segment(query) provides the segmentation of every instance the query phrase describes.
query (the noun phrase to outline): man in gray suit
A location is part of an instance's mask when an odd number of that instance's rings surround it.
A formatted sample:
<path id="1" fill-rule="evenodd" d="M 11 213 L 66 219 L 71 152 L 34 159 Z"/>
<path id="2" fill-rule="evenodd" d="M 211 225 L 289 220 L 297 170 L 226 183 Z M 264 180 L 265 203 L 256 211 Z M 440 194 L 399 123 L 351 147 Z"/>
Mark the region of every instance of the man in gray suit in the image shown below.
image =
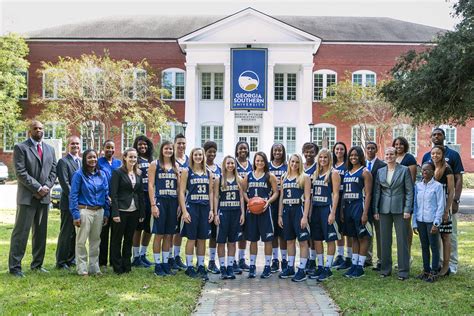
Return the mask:
<path id="1" fill-rule="evenodd" d="M 57 174 L 62 190 L 60 202 L 61 219 L 60 234 L 59 232 L 56 254 L 56 267 L 59 269 L 69 270 L 70 266 L 74 265 L 75 253 L 75 244 L 76 234 L 72 216 L 69 209 L 69 195 L 71 188 L 72 176 L 81 166 L 82 162 L 79 156 L 80 148 L 80 139 L 76 136 L 71 136 L 68 141 L 68 154 L 59 160 L 57 166 Z"/>
<path id="2" fill-rule="evenodd" d="M 392 230 L 394 224 L 396 233 L 397 243 L 398 271 L 398 279 L 403 281 L 407 279 L 409 275 L 409 263 L 410 257 L 408 245 L 408 226 L 406 222 L 410 220 L 413 207 L 413 182 L 408 168 L 397 163 L 396 160 L 395 148 L 389 146 L 385 151 L 385 161 L 388 165 L 378 170 L 375 186 L 374 219 L 380 220 L 381 242 L 381 268 L 380 273 L 382 277 L 386 277 L 390 275 L 392 271 Z"/>
<path id="3" fill-rule="evenodd" d="M 54 149 L 53 147 L 43 142 L 43 124 L 38 121 L 32 121 L 30 125 L 30 138 L 23 142 L 14 146 L 14 165 L 18 181 L 17 204 L 17 210 L 15 224 L 12 232 L 9 257 L 9 272 L 13 275 L 19 277 L 24 277 L 21 265 L 21 261 L 24 256 L 27 244 L 30 229 L 32 228 L 32 251 L 33 259 L 31 263 L 31 269 L 41 272 L 49 272 L 42 267 L 45 254 L 46 245 L 48 212 L 50 201 L 49 191 L 54 184 L 56 177 L 56 161 Z"/>

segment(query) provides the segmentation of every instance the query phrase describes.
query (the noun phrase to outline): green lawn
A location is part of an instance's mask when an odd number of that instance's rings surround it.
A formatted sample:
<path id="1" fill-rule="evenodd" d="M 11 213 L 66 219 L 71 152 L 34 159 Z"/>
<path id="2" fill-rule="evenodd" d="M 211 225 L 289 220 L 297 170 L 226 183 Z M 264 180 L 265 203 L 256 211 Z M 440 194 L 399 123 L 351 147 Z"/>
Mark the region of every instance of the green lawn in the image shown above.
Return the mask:
<path id="1" fill-rule="evenodd" d="M 403 282 L 397 280 L 395 270 L 390 278 L 380 279 L 379 275 L 370 269 L 366 269 L 366 276 L 358 280 L 350 280 L 346 278 L 338 271 L 333 278 L 324 284 L 331 296 L 344 314 L 377 314 L 394 315 L 408 314 L 439 315 L 443 314 L 454 315 L 474 315 L 474 222 L 458 222 L 459 238 L 459 259 L 460 263 L 458 273 L 442 279 L 432 284 L 418 280 L 414 277 L 422 271 L 422 263 L 419 237 L 415 235 L 413 243 L 413 252 L 414 260 L 409 279 Z M 393 256 L 395 261 L 396 256 L 394 251 Z"/>
<path id="2" fill-rule="evenodd" d="M 49 276 L 30 272 L 29 265 L 31 258 L 31 247 L 29 243 L 23 263 L 23 267 L 27 277 L 23 279 L 14 278 L 7 273 L 8 267 L 8 256 L 10 237 L 13 225 L 0 223 L 0 271 L 5 272 L 0 274 L 0 315 L 55 314 L 85 315 L 94 314 L 115 314 L 119 313 L 138 314 L 189 315 L 193 310 L 203 284 L 200 280 L 190 279 L 181 272 L 172 277 L 160 278 L 154 277 L 152 269 L 136 269 L 130 275 L 118 276 L 113 274 L 111 268 L 103 277 L 94 277 L 82 278 L 71 272 L 54 270 L 56 245 L 59 227 L 59 211 L 53 210 L 50 214 L 46 257 L 44 267 L 50 271 Z M 0 211 L 7 213 L 12 211 Z"/>

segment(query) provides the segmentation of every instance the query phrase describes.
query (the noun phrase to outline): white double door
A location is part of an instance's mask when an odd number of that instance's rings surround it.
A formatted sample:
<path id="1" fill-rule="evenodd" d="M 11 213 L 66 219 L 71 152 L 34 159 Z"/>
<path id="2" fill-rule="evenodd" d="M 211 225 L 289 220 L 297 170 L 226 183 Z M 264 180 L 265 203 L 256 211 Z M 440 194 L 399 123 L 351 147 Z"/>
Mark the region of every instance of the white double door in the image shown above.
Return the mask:
<path id="1" fill-rule="evenodd" d="M 253 161 L 253 158 L 254 154 L 260 150 L 259 146 L 260 130 L 260 126 L 256 125 L 238 125 L 237 128 L 237 141 L 244 141 L 248 143 L 249 145 L 250 156 L 249 157 L 250 161 Z"/>

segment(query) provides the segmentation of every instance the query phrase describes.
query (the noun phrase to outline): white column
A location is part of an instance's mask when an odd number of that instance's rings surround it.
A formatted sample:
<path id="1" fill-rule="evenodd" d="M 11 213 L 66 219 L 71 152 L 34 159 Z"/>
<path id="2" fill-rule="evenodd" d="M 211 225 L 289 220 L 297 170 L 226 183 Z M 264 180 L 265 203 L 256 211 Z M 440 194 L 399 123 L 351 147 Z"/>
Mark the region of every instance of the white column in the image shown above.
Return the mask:
<path id="1" fill-rule="evenodd" d="M 224 116 L 223 120 L 224 124 L 223 131 L 223 151 L 224 155 L 230 154 L 233 155 L 234 153 L 234 147 L 236 143 L 236 133 L 235 118 L 234 111 L 230 111 L 230 105 L 231 101 L 230 96 L 231 85 L 230 68 L 230 63 L 225 63 L 224 80 Z"/>
<path id="2" fill-rule="evenodd" d="M 273 143 L 274 137 L 274 74 L 274 64 L 268 64 L 267 91 L 267 111 L 263 112 L 263 117 L 262 124 L 260 132 L 260 139 L 259 150 L 268 153 Z"/>
<path id="3" fill-rule="evenodd" d="M 296 150 L 300 151 L 304 143 L 310 141 L 310 133 L 309 129 L 308 124 L 312 122 L 313 115 L 312 110 L 312 76 L 313 64 L 302 64 L 301 67 L 302 77 L 301 84 L 301 93 L 299 111 L 299 123 L 297 127 Z"/>
<path id="4" fill-rule="evenodd" d="M 197 83 L 196 79 L 197 77 L 196 73 L 197 69 L 196 64 L 186 63 L 186 74 L 185 97 L 185 120 L 188 124 L 186 130 L 187 150 L 188 152 L 195 147 L 198 142 L 197 138 L 199 134 L 198 133 L 199 122 L 198 121 L 198 101 L 196 97 L 196 89 Z"/>

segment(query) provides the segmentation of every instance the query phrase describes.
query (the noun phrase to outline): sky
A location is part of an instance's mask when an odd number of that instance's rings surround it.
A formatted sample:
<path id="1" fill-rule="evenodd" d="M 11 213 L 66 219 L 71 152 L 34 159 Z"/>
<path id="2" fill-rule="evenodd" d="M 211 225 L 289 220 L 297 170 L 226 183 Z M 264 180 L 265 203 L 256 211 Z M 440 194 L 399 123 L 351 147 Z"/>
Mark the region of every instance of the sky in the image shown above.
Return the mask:
<path id="1" fill-rule="evenodd" d="M 180 0 L 169 1 L 155 0 L 122 1 L 112 0 L 83 1 L 71 0 L 53 1 L 31 0 L 0 0 L 0 34 L 4 34 L 9 32 L 24 33 L 49 27 L 85 21 L 103 17 L 133 15 L 206 15 L 229 15 L 250 6 L 270 15 L 344 16 L 389 17 L 406 21 L 452 30 L 459 20 L 450 16 L 454 0 L 423 0 L 419 1 L 411 0 L 316 0 L 306 1 L 261 0 L 257 1 L 231 0 L 184 1 Z"/>

